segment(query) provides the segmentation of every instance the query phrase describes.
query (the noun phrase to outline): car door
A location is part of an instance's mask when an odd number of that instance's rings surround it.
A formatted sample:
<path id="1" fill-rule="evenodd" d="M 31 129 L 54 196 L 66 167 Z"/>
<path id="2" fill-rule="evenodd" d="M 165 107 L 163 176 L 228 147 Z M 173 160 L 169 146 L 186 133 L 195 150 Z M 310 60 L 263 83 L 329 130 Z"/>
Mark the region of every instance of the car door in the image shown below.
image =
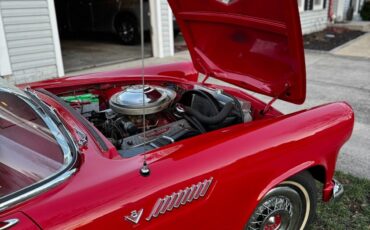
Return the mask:
<path id="1" fill-rule="evenodd" d="M 19 229 L 26 230 L 39 230 L 40 228 L 30 219 L 27 216 L 20 212 L 16 212 L 18 213 L 11 214 L 3 217 L 0 217 L 0 229 L 3 230 L 15 230 Z"/>

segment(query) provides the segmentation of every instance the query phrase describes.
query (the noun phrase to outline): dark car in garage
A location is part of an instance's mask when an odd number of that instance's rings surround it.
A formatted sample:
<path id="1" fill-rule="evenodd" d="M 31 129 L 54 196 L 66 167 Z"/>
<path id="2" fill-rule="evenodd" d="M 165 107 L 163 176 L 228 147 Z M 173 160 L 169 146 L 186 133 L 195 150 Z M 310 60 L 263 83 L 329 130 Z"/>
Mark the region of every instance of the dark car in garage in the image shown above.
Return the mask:
<path id="1" fill-rule="evenodd" d="M 139 43 L 140 39 L 140 0 L 60 0 L 55 0 L 57 18 L 61 35 L 70 33 L 85 32 L 113 33 L 117 35 L 122 43 L 126 45 L 133 45 Z M 149 0 L 144 0 L 144 31 L 149 32 L 150 28 L 149 5 Z"/>

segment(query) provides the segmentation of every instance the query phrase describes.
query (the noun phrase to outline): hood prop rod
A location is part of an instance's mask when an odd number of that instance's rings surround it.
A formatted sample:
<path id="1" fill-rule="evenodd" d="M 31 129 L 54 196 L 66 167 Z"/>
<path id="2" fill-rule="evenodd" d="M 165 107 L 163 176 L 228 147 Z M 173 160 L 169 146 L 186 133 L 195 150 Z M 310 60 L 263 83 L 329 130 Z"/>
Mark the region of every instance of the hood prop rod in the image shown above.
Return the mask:
<path id="1" fill-rule="evenodd" d="M 290 88 L 290 84 L 286 83 L 283 90 L 270 100 L 271 101 L 267 103 L 263 110 L 260 111 L 261 116 L 262 115 L 265 115 L 271 108 L 273 103 L 281 96 L 284 94 L 288 95 L 289 90 Z"/>

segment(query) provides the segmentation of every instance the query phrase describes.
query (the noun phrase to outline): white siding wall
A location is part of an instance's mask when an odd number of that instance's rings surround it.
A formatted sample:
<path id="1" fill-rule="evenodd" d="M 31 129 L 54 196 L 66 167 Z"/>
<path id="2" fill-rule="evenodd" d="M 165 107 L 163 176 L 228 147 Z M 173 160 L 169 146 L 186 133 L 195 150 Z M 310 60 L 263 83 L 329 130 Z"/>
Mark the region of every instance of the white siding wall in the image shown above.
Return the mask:
<path id="1" fill-rule="evenodd" d="M 173 24 L 172 13 L 170 8 L 166 0 L 156 0 L 154 1 L 150 1 L 151 15 L 152 36 L 153 56 L 158 57 L 174 56 L 174 45 Z"/>
<path id="2" fill-rule="evenodd" d="M 55 38 L 53 31 L 52 24 L 48 0 L 0 0 L 0 8 L 8 50 L 11 67 L 12 71 L 12 75 L 8 77 L 8 80 L 16 84 L 56 77 L 59 75 L 58 70 L 56 48 L 60 50 L 60 47 L 56 47 Z"/>
<path id="3" fill-rule="evenodd" d="M 161 21 L 163 37 L 163 44 L 169 44 L 163 48 L 163 55 L 166 56 L 170 56 L 174 55 L 173 44 L 174 46 L 173 39 L 173 28 L 172 13 L 170 8 L 167 2 L 167 0 L 161 0 L 161 16 L 162 14 Z"/>
<path id="4" fill-rule="evenodd" d="M 306 34 L 319 31 L 324 29 L 327 27 L 328 19 L 328 6 L 326 9 L 320 10 L 316 10 L 304 11 L 300 13 L 302 32 L 304 34 Z"/>

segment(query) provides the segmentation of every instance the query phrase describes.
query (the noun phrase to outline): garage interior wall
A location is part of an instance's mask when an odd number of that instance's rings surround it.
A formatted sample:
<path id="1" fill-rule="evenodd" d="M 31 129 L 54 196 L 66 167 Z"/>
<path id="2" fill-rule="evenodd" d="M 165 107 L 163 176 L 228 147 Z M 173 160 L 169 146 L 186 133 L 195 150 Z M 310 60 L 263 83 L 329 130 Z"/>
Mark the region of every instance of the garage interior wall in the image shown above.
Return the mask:
<path id="1" fill-rule="evenodd" d="M 10 63 L 11 75 L 7 77 L 9 81 L 16 84 L 52 78 L 64 75 L 59 39 L 57 28 L 54 4 L 54 0 L 0 0 L 0 14 L 2 18 L 3 25 Z"/>

